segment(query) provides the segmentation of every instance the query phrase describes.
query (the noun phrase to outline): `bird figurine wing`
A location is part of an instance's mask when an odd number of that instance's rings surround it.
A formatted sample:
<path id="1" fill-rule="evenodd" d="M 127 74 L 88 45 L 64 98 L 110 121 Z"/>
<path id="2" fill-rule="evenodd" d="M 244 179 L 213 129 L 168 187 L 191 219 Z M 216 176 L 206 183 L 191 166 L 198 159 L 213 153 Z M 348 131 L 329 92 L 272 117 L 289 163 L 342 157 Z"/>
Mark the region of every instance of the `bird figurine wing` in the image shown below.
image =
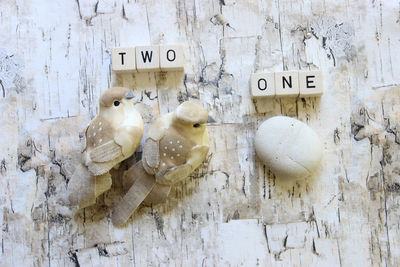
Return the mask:
<path id="1" fill-rule="evenodd" d="M 209 146 L 207 145 L 198 145 L 194 147 L 193 147 L 189 154 L 187 164 L 190 164 L 188 165 L 192 166 L 193 170 L 200 166 L 204 161 L 207 156 L 209 150 Z"/>
<path id="2" fill-rule="evenodd" d="M 156 175 L 157 182 L 161 184 L 173 184 L 179 182 L 187 177 L 203 162 L 207 155 L 209 147 L 205 145 L 198 145 L 193 147 L 191 151 L 187 154 L 185 163 L 158 173 Z"/>
<path id="3" fill-rule="evenodd" d="M 183 179 L 189 176 L 193 169 L 192 168 L 189 164 L 182 164 L 184 165 L 177 166 L 167 170 L 166 172 L 162 173 L 158 173 L 156 176 L 157 182 L 161 184 L 165 184 L 169 185 L 178 182 Z"/>
<path id="4" fill-rule="evenodd" d="M 105 162 L 113 160 L 121 156 L 122 156 L 122 150 L 121 146 L 117 144 L 114 140 L 111 140 L 99 146 L 94 148 L 90 151 L 90 159 L 95 162 Z"/>
<path id="5" fill-rule="evenodd" d="M 84 151 L 84 161 L 90 172 L 95 176 L 104 174 L 121 161 L 123 160 L 122 147 L 115 140 L 116 134 L 118 133 L 114 127 L 112 127 L 110 120 L 104 118 L 103 116 L 97 115 L 90 123 L 86 131 L 86 147 Z"/>
<path id="6" fill-rule="evenodd" d="M 103 174 L 107 172 L 117 164 L 130 155 L 136 148 L 140 142 L 142 135 L 142 130 L 138 127 L 133 126 L 129 127 L 119 128 L 111 134 L 108 134 L 114 136 L 111 138 L 107 138 L 107 129 L 105 130 L 104 139 L 110 139 L 96 146 L 91 146 L 89 150 L 88 148 L 86 153 L 88 153 L 86 162 L 89 169 L 94 175 L 99 175 Z M 88 139 L 90 144 L 92 143 L 93 135 L 91 137 L 90 134 Z"/>
<path id="7" fill-rule="evenodd" d="M 146 171 L 151 174 L 155 174 L 157 168 L 159 168 L 160 162 L 160 141 L 165 135 L 170 123 L 171 116 L 170 114 L 166 114 L 155 121 L 151 126 L 143 148 L 143 164 Z"/>
<path id="8" fill-rule="evenodd" d="M 148 138 L 145 143 L 144 145 L 143 152 L 143 160 L 145 163 L 145 168 L 149 173 L 154 174 L 154 169 L 158 168 L 160 162 L 159 145 L 159 141 Z"/>
<path id="9" fill-rule="evenodd" d="M 106 173 L 124 159 L 121 147 L 112 140 L 102 145 L 92 149 L 87 153 L 86 157 L 86 165 L 91 173 L 96 176 L 101 175 Z"/>

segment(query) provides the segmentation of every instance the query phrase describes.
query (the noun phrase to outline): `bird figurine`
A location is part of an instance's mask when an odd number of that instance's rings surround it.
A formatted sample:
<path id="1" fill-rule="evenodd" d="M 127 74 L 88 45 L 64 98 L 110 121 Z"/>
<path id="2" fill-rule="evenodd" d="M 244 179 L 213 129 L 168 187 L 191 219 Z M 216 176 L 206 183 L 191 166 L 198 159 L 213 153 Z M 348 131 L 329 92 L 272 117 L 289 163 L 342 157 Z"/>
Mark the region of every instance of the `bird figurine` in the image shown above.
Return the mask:
<path id="1" fill-rule="evenodd" d="M 135 96 L 127 88 L 119 87 L 106 89 L 102 94 L 99 101 L 100 109 L 99 113 L 90 123 L 87 128 L 85 133 L 86 141 L 86 146 L 82 153 L 83 163 L 78 166 L 71 177 L 69 184 L 69 200 L 72 205 L 77 205 L 81 208 L 94 204 L 98 196 L 108 190 L 111 186 L 111 176 L 109 172 L 112 168 L 118 168 L 120 162 L 131 156 L 139 144 L 143 135 L 143 121 L 141 116 L 135 108 L 132 100 Z"/>
<path id="2" fill-rule="evenodd" d="M 125 184 L 129 186 L 129 190 L 114 208 L 112 216 L 112 221 L 114 225 L 119 226 L 123 225 L 129 218 L 140 204 L 145 200 L 149 202 L 157 203 L 165 201 L 172 185 L 188 177 L 205 160 L 209 150 L 209 137 L 206 125 L 208 118 L 208 112 L 201 106 L 195 103 L 187 101 L 179 105 L 174 112 L 171 112 L 160 117 L 151 125 L 143 147 L 143 155 L 142 159 L 125 172 L 123 179 Z"/>

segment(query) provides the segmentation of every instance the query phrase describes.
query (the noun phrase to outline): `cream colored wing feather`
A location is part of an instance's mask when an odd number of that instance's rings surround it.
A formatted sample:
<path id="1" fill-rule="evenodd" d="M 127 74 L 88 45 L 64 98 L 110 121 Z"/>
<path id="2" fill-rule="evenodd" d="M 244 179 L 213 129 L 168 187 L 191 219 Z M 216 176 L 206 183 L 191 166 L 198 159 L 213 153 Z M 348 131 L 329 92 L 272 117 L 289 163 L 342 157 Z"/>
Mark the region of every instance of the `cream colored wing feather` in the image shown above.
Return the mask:
<path id="1" fill-rule="evenodd" d="M 187 177 L 203 162 L 207 155 L 209 147 L 204 145 L 200 145 L 193 147 L 191 151 L 187 154 L 185 163 L 181 165 L 168 169 L 165 171 L 156 174 L 157 183 L 169 185 L 179 182 Z"/>
<path id="2" fill-rule="evenodd" d="M 163 173 L 159 173 L 156 175 L 157 183 L 168 185 L 171 185 L 180 181 L 188 177 L 193 170 L 192 166 L 188 164 L 185 164 L 178 166 L 170 169 Z"/>
<path id="3" fill-rule="evenodd" d="M 207 155 L 209 150 L 209 146 L 203 145 L 198 145 L 194 147 L 193 147 L 188 156 L 188 158 L 187 163 L 191 165 L 193 169 L 193 170 L 197 168 L 202 164 L 205 159 Z"/>
<path id="4" fill-rule="evenodd" d="M 112 169 L 115 165 L 119 164 L 123 159 L 123 157 L 122 156 L 113 160 L 102 163 L 89 162 L 87 166 L 89 170 L 92 174 L 96 176 L 101 175 L 107 172 Z"/>
<path id="5" fill-rule="evenodd" d="M 122 156 L 122 151 L 121 146 L 117 144 L 114 140 L 111 140 L 99 146 L 95 147 L 90 150 L 90 159 L 94 162 L 100 162 L 98 163 L 110 161 Z"/>
<path id="6" fill-rule="evenodd" d="M 159 141 L 158 140 L 156 141 L 152 139 L 148 138 L 145 143 L 144 145 L 143 152 L 143 160 L 147 166 L 145 166 L 149 168 L 144 168 L 150 173 L 154 174 L 154 169 L 159 167 L 160 159 L 159 145 Z"/>

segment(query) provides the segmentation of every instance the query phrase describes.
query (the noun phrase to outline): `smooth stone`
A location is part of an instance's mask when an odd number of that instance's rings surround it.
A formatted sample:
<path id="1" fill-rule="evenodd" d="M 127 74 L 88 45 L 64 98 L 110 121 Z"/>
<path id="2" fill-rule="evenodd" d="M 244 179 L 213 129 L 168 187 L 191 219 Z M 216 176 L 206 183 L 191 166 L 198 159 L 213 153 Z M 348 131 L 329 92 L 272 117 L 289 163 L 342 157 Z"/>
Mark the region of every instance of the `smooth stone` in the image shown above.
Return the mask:
<path id="1" fill-rule="evenodd" d="M 322 157 L 322 145 L 320 139 L 314 130 L 301 121 L 285 116 L 276 116 L 264 121 L 259 127 L 255 136 L 255 147 L 257 155 L 262 162 L 266 164 L 277 177 L 286 177 L 303 178 L 312 174 L 319 165 Z"/>

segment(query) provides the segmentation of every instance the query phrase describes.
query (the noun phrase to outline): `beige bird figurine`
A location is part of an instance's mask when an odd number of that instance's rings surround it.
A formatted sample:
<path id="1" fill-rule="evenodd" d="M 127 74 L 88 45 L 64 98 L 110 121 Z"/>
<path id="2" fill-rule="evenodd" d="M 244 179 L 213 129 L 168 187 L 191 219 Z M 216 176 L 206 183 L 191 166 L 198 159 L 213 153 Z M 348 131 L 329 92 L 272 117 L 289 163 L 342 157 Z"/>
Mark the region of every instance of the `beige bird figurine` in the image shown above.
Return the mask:
<path id="1" fill-rule="evenodd" d="M 118 167 L 119 163 L 133 154 L 140 142 L 143 134 L 143 121 L 141 116 L 135 108 L 132 100 L 134 96 L 127 88 L 119 87 L 110 88 L 103 92 L 100 99 L 100 109 L 99 113 L 90 123 L 86 130 L 86 146 L 82 153 L 84 163 L 77 167 L 70 180 L 69 185 L 69 199 L 71 204 L 78 205 L 82 208 L 94 204 L 97 197 L 111 187 L 111 176 L 108 172 L 114 167 Z"/>
<path id="2" fill-rule="evenodd" d="M 206 126 L 208 115 L 207 111 L 199 105 L 191 102 L 184 102 L 173 112 L 164 115 L 157 119 L 150 127 L 143 149 L 143 159 L 131 167 L 124 175 L 125 184 L 130 185 L 128 192 L 114 208 L 112 219 L 114 225 L 119 226 L 125 223 L 141 203 L 148 197 L 148 201 L 164 202 L 170 190 L 172 184 L 179 182 L 189 176 L 206 158 L 209 148 L 209 137 Z"/>

